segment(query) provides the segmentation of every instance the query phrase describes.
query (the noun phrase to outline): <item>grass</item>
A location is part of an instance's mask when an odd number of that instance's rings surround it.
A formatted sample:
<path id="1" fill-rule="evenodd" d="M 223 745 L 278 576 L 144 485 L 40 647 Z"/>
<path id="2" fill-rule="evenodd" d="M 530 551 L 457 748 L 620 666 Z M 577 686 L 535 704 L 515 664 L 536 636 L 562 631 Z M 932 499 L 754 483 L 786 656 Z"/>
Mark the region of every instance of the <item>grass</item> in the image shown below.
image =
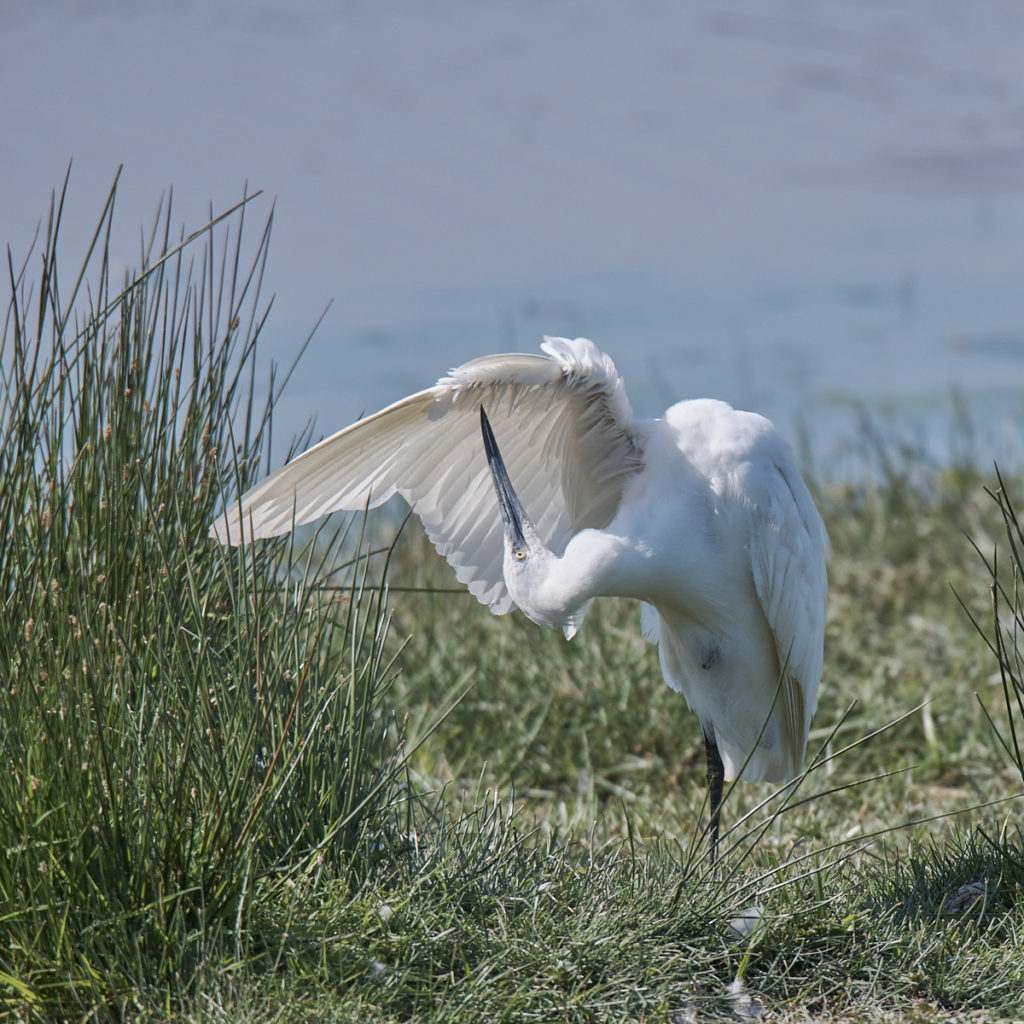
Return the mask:
<path id="1" fill-rule="evenodd" d="M 795 794 L 744 784 L 727 797 L 728 853 L 712 872 L 703 858 L 703 756 L 695 720 L 661 680 L 655 651 L 640 638 L 635 606 L 599 601 L 572 644 L 515 617 L 496 619 L 453 585 L 450 574 L 411 525 L 395 546 L 389 520 L 346 519 L 311 538 L 226 551 L 206 534 L 214 511 L 266 471 L 278 375 L 261 384 L 256 344 L 268 309 L 259 292 L 270 224 L 253 231 L 248 200 L 190 237 L 172 234 L 169 205 L 155 219 L 130 278 L 110 281 L 105 245 L 116 187 L 90 251 L 69 286 L 58 273 L 59 196 L 31 264 L 9 262 L 12 300 L 0 355 L 0 520 L 9 539 L 0 568 L 0 846 L 0 1005 L 13 1020 L 670 1021 L 741 1019 L 903 1021 L 1024 1019 L 1024 861 L 1020 828 L 1022 698 L 1019 577 L 1024 546 L 1013 505 L 1021 485 L 967 467 L 930 467 L 865 430 L 856 471 L 818 494 L 834 545 L 825 673 L 805 779 Z M 765 910 L 752 932 L 737 920 L 754 904 Z"/>

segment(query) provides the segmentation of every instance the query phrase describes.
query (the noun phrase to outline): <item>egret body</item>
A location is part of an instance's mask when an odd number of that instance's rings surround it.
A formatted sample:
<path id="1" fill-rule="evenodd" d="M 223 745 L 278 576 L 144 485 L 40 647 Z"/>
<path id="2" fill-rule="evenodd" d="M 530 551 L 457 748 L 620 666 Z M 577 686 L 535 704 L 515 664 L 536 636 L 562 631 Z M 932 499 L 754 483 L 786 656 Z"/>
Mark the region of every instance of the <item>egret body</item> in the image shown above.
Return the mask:
<path id="1" fill-rule="evenodd" d="M 714 858 L 723 780 L 788 781 L 799 775 L 822 669 L 829 540 L 790 447 L 764 417 L 706 399 L 676 403 L 660 419 L 635 421 L 614 363 L 588 341 L 547 338 L 544 356 L 505 353 L 471 361 L 422 391 L 324 440 L 257 485 L 221 516 L 212 531 L 225 542 L 277 535 L 336 510 L 375 507 L 398 493 L 412 506 L 436 547 L 475 596 L 498 615 L 518 606 L 533 622 L 576 634 L 594 597 L 612 595 L 642 600 L 645 633 L 657 644 L 665 681 L 686 698 L 703 728 L 711 803 L 711 851 Z"/>

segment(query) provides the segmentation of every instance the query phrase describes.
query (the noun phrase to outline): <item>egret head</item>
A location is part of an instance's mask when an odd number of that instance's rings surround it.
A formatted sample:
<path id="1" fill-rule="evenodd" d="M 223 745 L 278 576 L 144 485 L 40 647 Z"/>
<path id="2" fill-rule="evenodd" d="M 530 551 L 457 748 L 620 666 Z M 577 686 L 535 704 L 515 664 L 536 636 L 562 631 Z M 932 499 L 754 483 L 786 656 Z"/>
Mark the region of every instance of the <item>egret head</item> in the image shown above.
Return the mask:
<path id="1" fill-rule="evenodd" d="M 506 544 L 506 556 L 510 554 L 514 562 L 521 562 L 528 559 L 530 551 L 525 533 L 527 529 L 534 532 L 520 501 L 514 490 L 484 408 L 480 406 L 481 423 L 485 452 L 491 472 L 505 532 Z"/>
<path id="2" fill-rule="evenodd" d="M 505 533 L 505 570 L 507 579 L 510 569 L 516 572 L 516 565 L 523 566 L 529 561 L 539 539 L 513 487 L 485 411 L 481 405 L 481 423 L 485 452 L 491 472 Z"/>
<path id="3" fill-rule="evenodd" d="M 504 529 L 504 552 L 503 575 L 511 597 L 528 618 L 543 626 L 562 628 L 568 638 L 576 632 L 586 610 L 586 604 L 568 600 L 559 586 L 559 577 L 556 570 L 558 560 L 544 542 L 528 517 L 513 487 L 485 411 L 481 406 L 481 425 L 485 451 L 492 477 Z"/>

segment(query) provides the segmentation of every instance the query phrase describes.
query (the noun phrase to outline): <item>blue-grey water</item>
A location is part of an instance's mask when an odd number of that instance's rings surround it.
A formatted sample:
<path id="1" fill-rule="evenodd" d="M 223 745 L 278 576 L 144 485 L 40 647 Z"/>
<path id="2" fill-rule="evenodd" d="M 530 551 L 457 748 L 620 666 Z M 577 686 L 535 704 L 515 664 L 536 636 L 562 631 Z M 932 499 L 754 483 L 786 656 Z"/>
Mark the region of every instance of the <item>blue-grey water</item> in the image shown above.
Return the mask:
<path id="1" fill-rule="evenodd" d="M 858 427 L 858 409 L 871 409 L 891 435 L 919 442 L 941 459 L 965 443 L 957 408 L 967 411 L 977 457 L 1021 460 L 1024 407 L 1024 5 L 1017 0 L 786 0 L 617 3 L 612 0 L 312 0 L 215 0 L 175 4 L 128 0 L 54 0 L 46 5 L 0 0 L 0 240 L 22 257 L 69 161 L 73 161 L 64 243 L 71 257 L 83 250 L 117 167 L 123 165 L 113 254 L 130 266 L 161 195 L 173 185 L 176 219 L 191 228 L 253 189 L 261 217 L 277 205 L 266 284 L 276 295 L 262 355 L 286 363 L 325 305 L 334 301 L 293 381 L 278 424 L 290 434 L 316 409 L 325 432 L 433 381 L 450 367 L 487 351 L 534 350 L 544 334 L 588 335 L 617 359 L 638 414 L 655 415 L 675 398 L 711 395 L 769 414 L 791 435 L 803 428 L 823 471 Z"/>

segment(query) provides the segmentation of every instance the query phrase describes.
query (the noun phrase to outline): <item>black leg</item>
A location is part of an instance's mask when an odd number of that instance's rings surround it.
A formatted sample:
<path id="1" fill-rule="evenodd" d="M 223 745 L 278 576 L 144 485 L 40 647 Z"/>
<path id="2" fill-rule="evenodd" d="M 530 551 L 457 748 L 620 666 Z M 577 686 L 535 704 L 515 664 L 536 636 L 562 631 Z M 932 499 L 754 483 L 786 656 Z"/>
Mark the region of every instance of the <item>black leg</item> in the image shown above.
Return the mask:
<path id="1" fill-rule="evenodd" d="M 706 779 L 709 793 L 710 815 L 709 838 L 709 863 L 714 865 L 717 855 L 717 848 L 719 839 L 720 809 L 722 800 L 724 776 L 724 768 L 716 742 L 708 732 L 703 733 L 705 745 L 707 769 Z"/>

